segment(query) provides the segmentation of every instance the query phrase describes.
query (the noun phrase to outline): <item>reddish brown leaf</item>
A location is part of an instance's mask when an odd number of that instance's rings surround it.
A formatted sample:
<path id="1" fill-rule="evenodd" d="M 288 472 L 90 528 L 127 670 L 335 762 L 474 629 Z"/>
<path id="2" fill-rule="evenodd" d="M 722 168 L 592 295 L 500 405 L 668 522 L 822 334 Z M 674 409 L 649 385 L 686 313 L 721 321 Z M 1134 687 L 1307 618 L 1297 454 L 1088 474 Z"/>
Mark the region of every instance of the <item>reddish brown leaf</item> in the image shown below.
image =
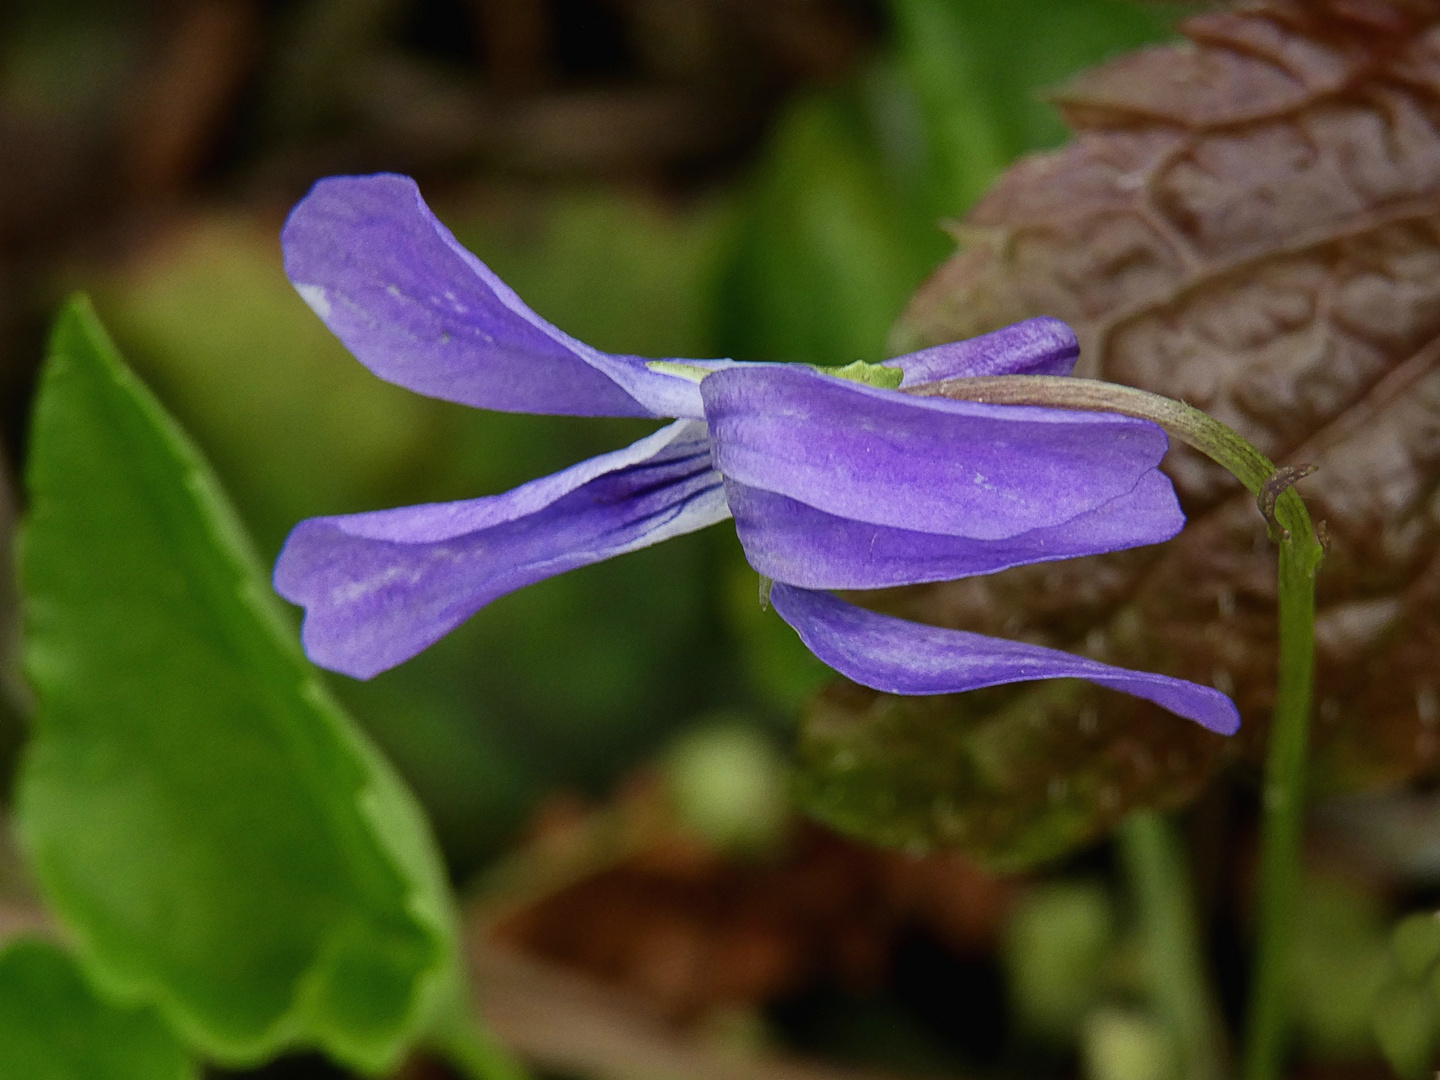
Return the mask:
<path id="1" fill-rule="evenodd" d="M 1013 882 L 998 880 L 958 855 L 916 859 L 855 844 L 811 824 L 797 821 L 787 843 L 758 860 L 718 852 L 678 823 L 654 779 L 640 775 L 612 806 L 592 813 L 544 813 L 535 839 L 513 857 L 506 890 L 493 891 L 473 909 L 471 923 L 508 947 L 569 969 L 645 1003 L 658 1015 L 678 1020 L 696 1019 L 721 1008 L 757 1007 L 819 984 L 868 989 L 883 979 L 903 927 L 921 925 L 959 954 L 992 950 L 1016 890 Z M 558 868 L 556 854 L 562 852 L 571 872 Z M 559 887 L 537 890 L 537 881 Z"/>
<path id="2" fill-rule="evenodd" d="M 1140 50 L 1081 76 L 1055 97 L 1078 136 L 1064 149 L 1017 163 L 957 230 L 963 248 L 921 290 L 902 319 L 895 344 L 905 349 L 966 337 L 1044 312 L 1070 320 L 1082 340 L 1081 373 L 1180 397 L 1233 425 L 1279 462 L 1316 462 L 1320 470 L 1300 486 L 1333 542 L 1320 582 L 1317 778 L 1328 789 L 1395 782 L 1440 764 L 1440 286 L 1440 3 L 1396 0 L 1270 0 L 1194 18 L 1183 29 L 1191 44 Z M 825 698 L 812 713 L 804 742 L 808 801 L 823 816 L 889 841 L 962 843 L 1004 865 L 1030 862 L 1097 835 L 1134 805 L 1177 804 L 1192 796 L 1223 754 L 1260 747 L 1275 674 L 1274 557 L 1252 500 L 1220 469 L 1181 447 L 1168 460 L 1191 522 L 1180 538 L 1160 547 L 884 595 L 876 603 L 911 618 L 1053 645 L 1126 666 L 1158 670 L 1232 689 L 1245 717 L 1245 732 L 1229 746 L 1133 700 L 1093 689 L 1034 689 L 946 704 Z M 930 778 L 894 790 L 903 810 L 887 818 L 872 806 L 878 776 L 913 778 L 918 767 Z M 914 760 L 902 767 L 882 744 L 904 733 Z M 1185 765 L 1169 773 L 1160 764 L 1178 752 Z"/>

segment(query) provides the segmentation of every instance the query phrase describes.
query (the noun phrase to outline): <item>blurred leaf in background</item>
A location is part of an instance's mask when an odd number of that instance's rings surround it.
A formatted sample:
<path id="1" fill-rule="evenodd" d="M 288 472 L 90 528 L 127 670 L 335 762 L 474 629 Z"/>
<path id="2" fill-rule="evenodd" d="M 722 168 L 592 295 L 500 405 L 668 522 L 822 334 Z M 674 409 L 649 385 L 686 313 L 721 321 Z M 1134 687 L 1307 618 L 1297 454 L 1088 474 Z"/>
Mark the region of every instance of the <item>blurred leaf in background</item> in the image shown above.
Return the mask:
<path id="1" fill-rule="evenodd" d="M 154 1005 L 190 1045 L 223 1062 L 257 1062 L 287 1046 L 310 1045 L 370 1071 L 387 1067 L 434 1023 L 459 989 L 456 927 L 443 871 L 421 812 L 387 763 L 325 692 L 307 663 L 223 494 L 196 449 L 120 359 L 84 301 L 74 301 L 58 320 L 33 422 L 22 560 L 25 664 L 40 703 L 18 781 L 17 823 L 43 894 L 74 940 L 83 969 L 107 992 Z"/>
<path id="2" fill-rule="evenodd" d="M 1034 0 L 1002 5 L 984 0 L 891 0 L 893 38 L 890 48 L 847 84 L 797 100 L 781 117 L 754 179 L 742 239 L 727 280 L 722 335 L 726 351 L 742 359 L 838 364 L 885 357 L 890 330 L 907 298 L 953 248 L 939 224 L 964 213 L 1014 158 L 1064 141 L 1066 129 L 1041 92 L 1110 54 L 1168 37 L 1180 10 L 1114 0 Z"/>
<path id="3" fill-rule="evenodd" d="M 1291 982 L 1292 1005 L 1296 1034 L 1304 1043 L 1308 1057 L 1328 1061 L 1353 1061 L 1373 1057 L 1376 1048 L 1370 1025 L 1375 1003 L 1386 973 L 1387 943 L 1384 902 L 1365 884 L 1332 877 L 1311 876 L 1302 894 L 1295 922 L 1295 942 Z"/>
<path id="4" fill-rule="evenodd" d="M 53 943 L 33 938 L 18 938 L 8 943 L 0 954 L 0 1077 L 29 1080 L 194 1080 L 197 1068 L 152 1009 L 119 1007 L 99 999 L 86 983 L 71 957 Z"/>
<path id="5" fill-rule="evenodd" d="M 1012 914 L 1002 946 L 1013 1004 L 1021 1023 L 1033 1033 L 1058 1042 L 1071 1042 L 1079 1035 L 1081 1025 L 1109 987 L 1115 947 L 1119 939 L 1118 920 L 1111 895 L 1102 882 L 1073 880 L 1044 883 L 1027 892 Z"/>

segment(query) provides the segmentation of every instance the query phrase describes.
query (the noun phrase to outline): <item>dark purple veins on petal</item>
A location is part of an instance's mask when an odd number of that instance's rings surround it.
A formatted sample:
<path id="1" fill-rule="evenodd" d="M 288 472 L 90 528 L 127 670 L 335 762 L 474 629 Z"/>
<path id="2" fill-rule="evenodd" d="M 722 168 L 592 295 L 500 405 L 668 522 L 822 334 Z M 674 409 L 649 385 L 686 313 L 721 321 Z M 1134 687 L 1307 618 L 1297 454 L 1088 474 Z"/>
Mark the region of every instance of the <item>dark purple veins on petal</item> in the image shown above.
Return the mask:
<path id="1" fill-rule="evenodd" d="M 1146 699 L 1218 733 L 1230 735 L 1239 729 L 1240 717 L 1232 701 L 1217 690 L 1172 677 L 1114 667 L 1057 650 L 965 632 L 913 623 L 856 607 L 832 595 L 777 583 L 770 594 L 774 607 L 817 657 L 854 681 L 883 692 L 904 695 L 933 695 L 955 693 L 1010 683 L 1055 678 L 1079 678 Z"/>
<path id="2" fill-rule="evenodd" d="M 275 587 L 283 597 L 307 608 L 302 635 L 307 654 L 319 665 L 364 679 L 412 657 L 499 596 L 549 577 L 702 528 L 728 517 L 721 478 L 712 466 L 703 422 L 680 421 L 622 450 L 603 455 L 500 495 L 446 504 L 433 504 L 304 521 L 291 533 L 275 569 Z"/>

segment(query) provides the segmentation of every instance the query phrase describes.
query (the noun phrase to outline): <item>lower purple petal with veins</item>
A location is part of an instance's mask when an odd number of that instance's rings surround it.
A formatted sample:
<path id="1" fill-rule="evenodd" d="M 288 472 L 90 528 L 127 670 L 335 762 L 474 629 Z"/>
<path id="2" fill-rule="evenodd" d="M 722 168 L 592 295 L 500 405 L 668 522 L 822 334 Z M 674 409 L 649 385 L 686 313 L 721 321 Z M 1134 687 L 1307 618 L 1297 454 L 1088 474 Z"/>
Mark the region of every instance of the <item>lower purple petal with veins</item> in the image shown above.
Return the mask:
<path id="1" fill-rule="evenodd" d="M 1233 735 L 1241 725 L 1238 711 L 1228 697 L 1214 689 L 1172 677 L 1114 667 L 1057 650 L 970 633 L 909 622 L 856 607 L 830 594 L 777 583 L 770 594 L 773 606 L 817 657 L 855 682 L 883 692 L 902 695 L 934 695 L 955 693 L 1010 683 L 1057 678 L 1078 678 L 1151 701 L 1220 734 Z"/>
<path id="2" fill-rule="evenodd" d="M 1111 414 L 985 404 L 916 396 L 842 380 L 797 365 L 759 364 L 734 366 L 708 376 L 700 385 L 715 451 L 715 465 L 731 480 L 792 498 L 836 516 L 876 525 L 985 540 L 999 540 L 1068 522 L 1129 492 L 1158 465 L 1169 444 L 1163 431 L 1151 423 Z"/>
<path id="3" fill-rule="evenodd" d="M 1169 479 L 1153 469 L 1129 493 L 1060 525 L 1026 532 L 1007 539 L 986 541 L 868 524 L 832 515 L 781 495 L 726 480 L 727 497 L 749 563 L 765 577 L 810 589 L 871 589 L 954 579 L 999 571 L 1014 566 L 1120 550 L 1169 540 L 1186 522 Z"/>
<path id="4" fill-rule="evenodd" d="M 276 565 L 275 586 L 282 597 L 307 608 L 302 636 L 308 656 L 323 667 L 366 679 L 415 655 L 497 597 L 534 582 L 708 526 L 729 516 L 720 475 L 712 468 L 704 423 L 682 420 L 630 446 L 497 496 L 304 521 L 293 530 Z"/>

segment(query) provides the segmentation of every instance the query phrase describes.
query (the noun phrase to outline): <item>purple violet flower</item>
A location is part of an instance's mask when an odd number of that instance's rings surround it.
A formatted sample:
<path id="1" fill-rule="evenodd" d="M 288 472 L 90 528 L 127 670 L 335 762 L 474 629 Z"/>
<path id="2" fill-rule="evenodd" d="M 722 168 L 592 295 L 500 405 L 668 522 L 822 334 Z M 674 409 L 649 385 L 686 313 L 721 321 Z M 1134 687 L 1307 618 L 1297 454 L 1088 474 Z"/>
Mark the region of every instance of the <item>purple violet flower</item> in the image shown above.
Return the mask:
<path id="1" fill-rule="evenodd" d="M 1142 697 L 1226 735 L 1240 725 L 1234 703 L 1214 689 L 1163 675 L 1121 669 L 1051 649 L 907 622 L 850 605 L 829 592 L 952 579 L 1027 564 L 1166 541 L 1185 523 L 1171 484 L 1157 467 L 1169 444 L 1151 423 L 1114 415 L 909 396 L 896 388 L 959 375 L 1069 374 L 1079 351 L 1067 325 L 1049 317 L 862 368 L 870 383 L 801 365 L 705 360 L 654 361 L 597 351 L 545 322 L 439 223 L 408 177 L 384 175 L 322 179 L 292 212 L 283 232 L 286 269 L 296 288 L 330 329 L 374 374 L 417 392 L 482 408 L 550 414 L 671 418 L 675 421 L 632 445 L 492 497 L 306 520 L 292 531 L 275 569 L 276 591 L 306 609 L 303 639 L 308 656 L 324 667 L 365 679 L 410 658 L 501 595 L 537 581 L 734 517 L 748 560 L 773 586 L 773 606 L 822 660 L 858 683 L 898 694 L 942 694 L 1025 680 L 1077 677 Z"/>

